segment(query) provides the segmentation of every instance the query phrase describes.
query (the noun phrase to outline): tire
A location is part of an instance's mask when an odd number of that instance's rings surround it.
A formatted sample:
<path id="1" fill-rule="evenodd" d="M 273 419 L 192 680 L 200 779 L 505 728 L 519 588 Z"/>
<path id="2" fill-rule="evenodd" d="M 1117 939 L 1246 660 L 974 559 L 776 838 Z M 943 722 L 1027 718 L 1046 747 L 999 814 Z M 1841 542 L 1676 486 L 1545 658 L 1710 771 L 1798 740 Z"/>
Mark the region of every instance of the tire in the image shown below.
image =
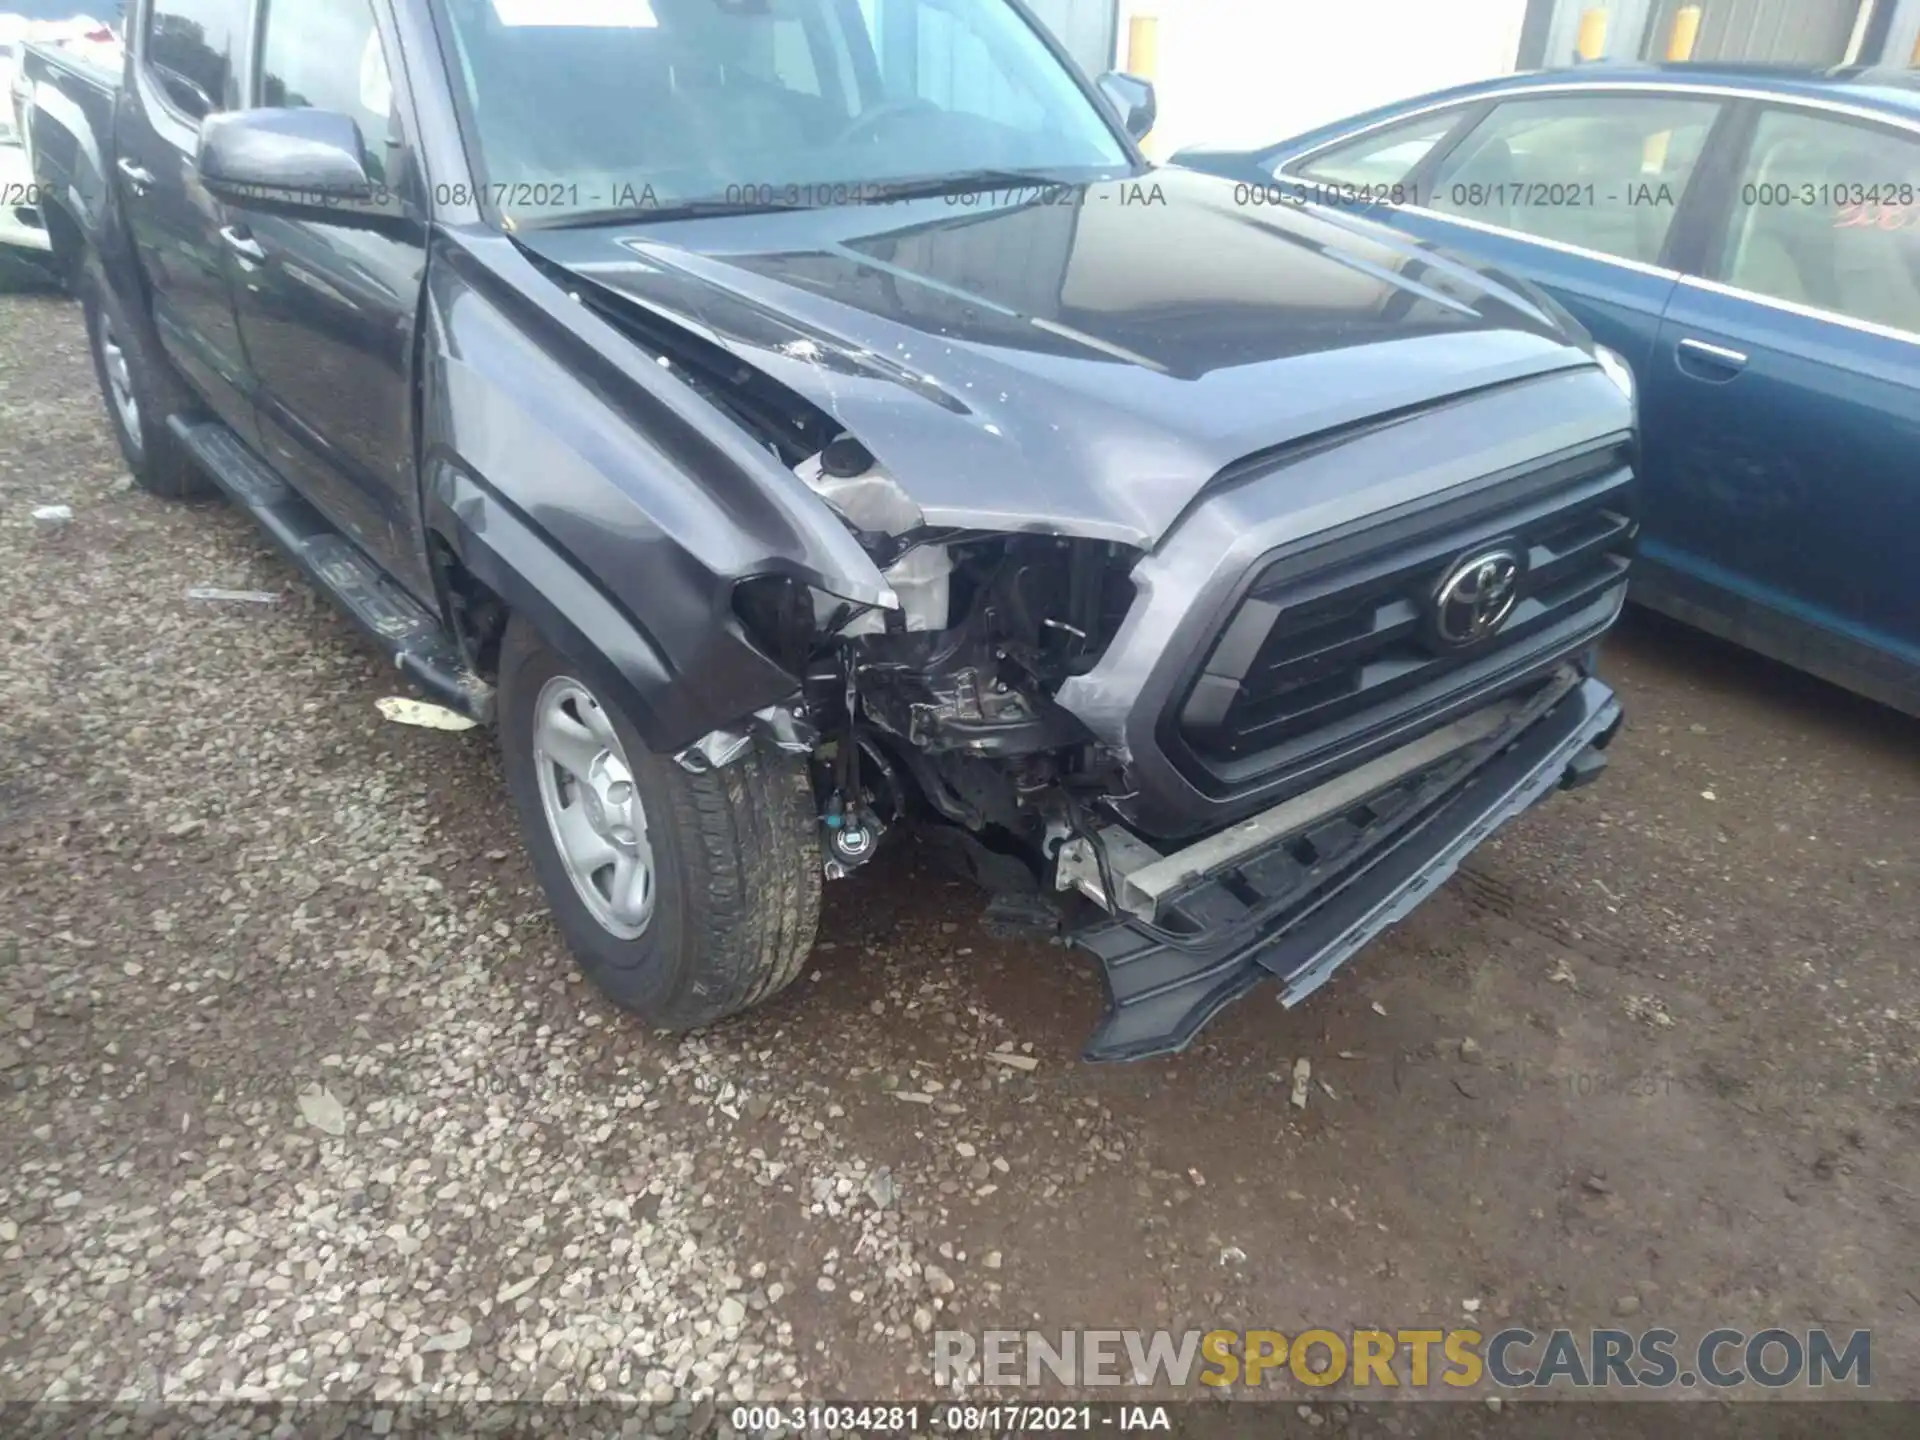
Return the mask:
<path id="1" fill-rule="evenodd" d="M 567 944 L 585 973 L 616 1003 L 664 1029 L 682 1031 L 707 1025 L 767 1000 L 794 980 L 813 945 L 818 921 L 822 875 L 817 810 L 804 757 L 783 753 L 762 741 L 725 768 L 703 774 L 688 773 L 670 756 L 649 752 L 629 718 L 610 705 L 589 716 L 581 699 L 599 704 L 577 670 L 545 644 L 529 624 L 516 617 L 509 626 L 501 649 L 499 729 L 506 775 L 531 859 Z M 581 782 L 540 752 L 542 719 L 556 703 L 565 716 L 608 721 L 643 809 L 635 826 L 653 860 L 650 914 L 632 934 L 633 904 L 613 916 L 617 930 L 596 912 L 580 885 L 592 884 L 603 912 L 620 871 L 610 868 L 582 883 L 564 854 L 549 803 L 582 802 Z M 616 840 L 623 833 L 612 805 L 584 810 Z M 543 793 L 542 771 L 553 789 Z"/>
<path id="2" fill-rule="evenodd" d="M 194 398 L 169 367 L 134 314 L 108 282 L 97 255 L 89 253 L 78 267 L 78 293 L 82 304 L 95 371 L 110 424 L 135 483 L 148 492 L 169 499 L 189 499 L 213 493 L 213 483 L 167 426 L 168 416 L 196 409 Z M 131 409 L 121 402 L 122 393 L 131 397 Z M 117 385 L 116 368 L 124 370 Z"/>

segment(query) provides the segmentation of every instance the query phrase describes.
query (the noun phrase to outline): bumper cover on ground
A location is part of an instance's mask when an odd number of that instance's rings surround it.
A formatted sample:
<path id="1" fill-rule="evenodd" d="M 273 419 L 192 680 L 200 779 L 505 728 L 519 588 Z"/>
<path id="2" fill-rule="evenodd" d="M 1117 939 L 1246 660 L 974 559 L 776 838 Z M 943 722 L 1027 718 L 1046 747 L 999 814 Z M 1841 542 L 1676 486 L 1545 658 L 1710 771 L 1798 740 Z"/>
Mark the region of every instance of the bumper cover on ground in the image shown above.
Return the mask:
<path id="1" fill-rule="evenodd" d="M 1283 836 L 1167 898 L 1153 924 L 1135 917 L 1104 917 L 1070 937 L 1102 963 L 1109 990 L 1107 1013 L 1085 1049 L 1088 1060 L 1131 1060 L 1183 1050 L 1211 1017 L 1267 977 L 1279 979 L 1282 1003 L 1292 1007 L 1311 993 L 1357 950 L 1424 900 L 1495 829 L 1557 788 L 1585 783 L 1595 775 L 1622 713 L 1610 689 L 1595 678 L 1579 679 L 1521 726 L 1445 759 L 1300 833 Z"/>

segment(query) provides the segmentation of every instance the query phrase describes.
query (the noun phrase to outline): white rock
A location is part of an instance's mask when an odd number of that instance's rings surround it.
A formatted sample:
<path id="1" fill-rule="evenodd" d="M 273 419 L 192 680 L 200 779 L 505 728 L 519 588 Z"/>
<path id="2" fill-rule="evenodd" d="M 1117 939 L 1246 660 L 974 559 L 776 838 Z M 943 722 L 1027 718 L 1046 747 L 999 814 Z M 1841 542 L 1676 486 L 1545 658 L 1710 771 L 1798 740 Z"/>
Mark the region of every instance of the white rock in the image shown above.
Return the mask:
<path id="1" fill-rule="evenodd" d="M 472 1331 L 470 1325 L 462 1321 L 455 1328 L 429 1338 L 419 1346 L 420 1353 L 453 1352 L 466 1349 L 472 1340 Z"/>
<path id="2" fill-rule="evenodd" d="M 329 1135 L 340 1136 L 346 1132 L 346 1114 L 343 1104 L 325 1086 L 314 1086 L 300 1092 L 298 1099 L 299 1108 L 307 1123 Z"/>

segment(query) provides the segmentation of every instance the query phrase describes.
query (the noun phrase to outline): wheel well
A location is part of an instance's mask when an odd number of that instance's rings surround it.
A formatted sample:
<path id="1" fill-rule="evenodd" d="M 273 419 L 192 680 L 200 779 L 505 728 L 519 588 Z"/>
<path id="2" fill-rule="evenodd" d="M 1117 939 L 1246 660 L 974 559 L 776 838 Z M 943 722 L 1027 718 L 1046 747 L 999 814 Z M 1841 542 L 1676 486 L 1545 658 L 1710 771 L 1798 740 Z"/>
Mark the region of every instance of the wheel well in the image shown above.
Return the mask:
<path id="1" fill-rule="evenodd" d="M 42 221 L 50 243 L 52 265 L 59 278 L 70 292 L 76 290 L 85 256 L 85 239 L 79 224 L 60 206 L 43 200 L 40 207 Z"/>
<path id="2" fill-rule="evenodd" d="M 435 535 L 429 543 L 434 568 L 454 632 L 475 673 L 492 683 L 498 679 L 500 650 L 510 613 L 508 605 L 490 588 L 470 572 L 443 538 Z"/>

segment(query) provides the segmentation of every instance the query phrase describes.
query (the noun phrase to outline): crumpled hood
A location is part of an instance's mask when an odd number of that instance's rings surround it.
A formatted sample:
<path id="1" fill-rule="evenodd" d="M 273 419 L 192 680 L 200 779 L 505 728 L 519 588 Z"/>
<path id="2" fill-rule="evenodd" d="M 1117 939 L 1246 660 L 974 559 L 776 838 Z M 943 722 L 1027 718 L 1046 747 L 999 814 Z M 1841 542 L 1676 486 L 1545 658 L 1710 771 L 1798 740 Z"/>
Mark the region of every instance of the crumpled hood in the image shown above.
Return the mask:
<path id="1" fill-rule="evenodd" d="M 538 256 L 714 342 L 803 395 L 863 441 L 937 525 L 1073 534 L 1151 547 L 1215 474 L 1252 453 L 1465 391 L 1589 362 L 1578 340 L 1520 286 L 1373 224 L 1322 209 L 1236 205 L 1230 181 L 1169 170 L 1036 196 L 1030 191 L 745 216 L 523 232 L 515 238 Z"/>

